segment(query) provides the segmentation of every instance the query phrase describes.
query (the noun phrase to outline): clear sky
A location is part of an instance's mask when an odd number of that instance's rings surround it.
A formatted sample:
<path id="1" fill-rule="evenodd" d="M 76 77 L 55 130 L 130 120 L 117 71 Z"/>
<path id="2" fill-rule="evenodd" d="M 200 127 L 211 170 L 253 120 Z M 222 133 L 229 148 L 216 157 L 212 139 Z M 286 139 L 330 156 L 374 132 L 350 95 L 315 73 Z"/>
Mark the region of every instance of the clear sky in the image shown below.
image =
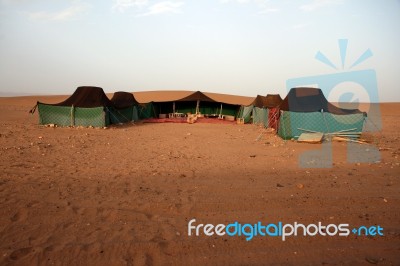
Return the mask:
<path id="1" fill-rule="evenodd" d="M 107 93 L 119 90 L 132 91 L 161 90 L 198 90 L 252 96 L 259 94 L 280 93 L 284 97 L 286 93 L 286 81 L 293 78 L 340 73 L 359 70 L 372 69 L 376 71 L 380 101 L 400 101 L 400 1 L 339 0 L 266 1 L 262 0 L 50 0 L 0 0 L 0 95 L 10 94 L 71 94 L 78 86 L 85 85 L 101 86 Z M 343 65 L 338 39 L 347 39 L 347 52 Z M 349 68 L 367 49 L 369 57 L 355 67 Z M 315 59 L 318 52 L 326 57 L 337 69 Z"/>

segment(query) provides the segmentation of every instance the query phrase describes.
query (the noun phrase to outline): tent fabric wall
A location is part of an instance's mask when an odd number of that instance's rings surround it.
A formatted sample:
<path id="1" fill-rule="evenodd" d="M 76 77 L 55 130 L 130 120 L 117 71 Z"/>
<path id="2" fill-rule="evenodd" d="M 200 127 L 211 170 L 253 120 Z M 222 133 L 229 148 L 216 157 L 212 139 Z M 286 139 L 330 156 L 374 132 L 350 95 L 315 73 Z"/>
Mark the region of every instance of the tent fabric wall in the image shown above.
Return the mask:
<path id="1" fill-rule="evenodd" d="M 360 113 L 356 114 L 342 115 L 333 114 L 325 112 L 306 112 L 308 113 L 298 112 L 282 111 L 280 117 L 278 135 L 284 139 L 298 138 L 304 131 L 298 128 L 309 130 L 326 133 L 336 132 L 342 130 L 354 129 L 354 131 L 360 132 L 362 131 L 365 118 L 364 114 Z"/>
<path id="2" fill-rule="evenodd" d="M 271 126 L 270 121 L 270 108 L 276 108 L 283 101 L 279 94 L 268 94 L 267 96 L 257 95 L 251 104 L 247 106 L 242 106 L 240 113 L 240 118 L 243 118 L 245 123 L 250 123 L 252 119 L 252 124 L 262 125 L 267 128 Z M 276 123 L 273 123 L 274 127 L 277 127 Z"/>
<path id="3" fill-rule="evenodd" d="M 265 126 L 263 127 L 268 127 L 268 114 L 269 110 L 266 108 L 253 107 L 253 124 L 260 125 Z"/>
<path id="4" fill-rule="evenodd" d="M 82 86 L 77 88 L 73 94 L 63 102 L 52 104 L 37 103 L 39 115 L 39 124 L 55 124 L 61 126 L 83 126 L 104 127 L 110 125 L 110 113 L 113 109 L 114 105 L 105 94 L 102 88 L 89 86 Z"/>
<path id="5" fill-rule="evenodd" d="M 231 104 L 227 103 L 223 103 L 216 101 L 199 91 L 197 91 L 185 97 L 180 99 L 158 102 L 152 102 L 153 105 L 154 115 L 153 117 L 158 117 L 159 114 L 166 114 L 175 112 L 180 113 L 186 114 L 188 113 L 195 114 L 196 112 L 197 103 L 199 103 L 199 113 L 206 115 L 213 115 L 217 114 L 236 116 L 238 115 L 240 109 L 240 105 Z M 222 105 L 222 113 L 221 110 L 221 103 Z M 175 104 L 175 110 L 173 109 Z"/>
<path id="6" fill-rule="evenodd" d="M 156 112 L 155 114 L 154 106 L 153 102 L 151 102 L 144 104 L 140 104 L 137 106 L 139 119 L 143 119 L 154 118 L 156 117 Z"/>
<path id="7" fill-rule="evenodd" d="M 353 129 L 358 132 L 362 131 L 366 115 L 366 114 L 357 109 L 346 109 L 340 108 L 328 102 L 321 90 L 316 88 L 301 87 L 299 88 L 292 88 L 279 107 L 281 111 L 278 133 L 284 139 L 298 138 L 305 131 L 298 128 L 319 132 L 327 133 L 338 132 L 336 131 Z"/>
<path id="8" fill-rule="evenodd" d="M 110 116 L 111 124 L 117 124 L 130 122 L 135 120 L 133 118 L 134 110 L 135 106 L 130 106 L 132 107 L 129 107 L 121 109 L 112 109 L 110 112 Z"/>
<path id="9" fill-rule="evenodd" d="M 238 116 L 240 110 L 240 106 L 239 105 L 235 105 L 223 103 L 219 103 L 215 102 L 214 103 L 208 102 L 202 102 L 201 101 L 199 110 L 201 114 L 210 115 L 220 115 L 220 114 L 224 115 L 228 115 L 236 117 Z M 221 108 L 222 106 L 222 110 L 221 112 Z"/>
<path id="10" fill-rule="evenodd" d="M 133 110 L 132 115 L 132 120 L 134 121 L 138 121 L 139 119 L 138 106 L 134 106 L 132 112 Z"/>
<path id="11" fill-rule="evenodd" d="M 115 107 L 111 109 L 110 115 L 111 123 L 114 124 L 125 123 L 138 120 L 137 107 L 138 103 L 134 97 L 132 93 L 125 92 L 121 91 L 117 91 L 119 92 L 115 92 L 111 100 Z"/>
<path id="12" fill-rule="evenodd" d="M 57 106 L 38 103 L 39 119 L 39 124 L 55 124 L 61 126 L 83 126 L 104 127 L 110 124 L 109 114 L 108 110 L 103 107 L 84 108 L 80 107 L 68 106 Z"/>
<path id="13" fill-rule="evenodd" d="M 208 115 L 217 114 L 218 116 L 221 112 L 221 103 L 204 102 L 200 102 L 199 107 L 199 111 L 201 114 Z M 189 113 L 194 114 L 196 113 L 196 108 L 197 102 L 180 102 L 176 101 L 175 104 L 175 112 L 185 114 Z M 160 114 L 164 114 L 173 113 L 173 102 L 160 102 L 156 103 L 153 103 L 153 106 L 156 117 Z M 238 105 L 224 104 L 223 102 L 222 107 L 222 115 L 231 115 L 236 117 L 240 110 L 240 106 Z"/>
<path id="14" fill-rule="evenodd" d="M 37 105 L 39 116 L 39 124 L 45 125 L 46 124 L 56 124 L 62 126 L 70 126 L 74 123 L 71 119 L 71 112 L 74 112 L 73 111 L 72 107 L 55 107 L 52 105 L 50 105 L 39 103 Z"/>
<path id="15" fill-rule="evenodd" d="M 251 105 L 249 106 L 241 106 L 238 118 L 242 118 L 244 121 L 244 123 L 250 123 L 252 118 L 253 107 L 255 106 Z"/>
<path id="16" fill-rule="evenodd" d="M 75 113 L 74 116 L 75 122 L 74 120 L 74 125 L 77 126 L 84 126 L 103 127 L 108 126 L 110 123 L 109 113 L 111 113 L 106 109 L 105 111 L 103 107 L 83 108 L 76 107 L 78 108 L 74 108 Z"/>
<path id="17" fill-rule="evenodd" d="M 196 103 L 192 102 L 175 102 L 175 112 L 179 113 L 188 114 L 186 113 L 195 114 L 196 112 Z M 201 113 L 201 110 L 200 111 Z"/>

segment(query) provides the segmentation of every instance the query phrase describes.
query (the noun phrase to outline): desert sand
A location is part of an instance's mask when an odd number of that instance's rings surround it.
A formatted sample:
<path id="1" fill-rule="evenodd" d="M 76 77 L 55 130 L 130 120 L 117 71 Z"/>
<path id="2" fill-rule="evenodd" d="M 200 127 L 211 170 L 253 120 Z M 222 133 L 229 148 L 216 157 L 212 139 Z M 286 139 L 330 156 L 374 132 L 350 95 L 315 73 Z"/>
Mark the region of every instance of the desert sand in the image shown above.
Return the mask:
<path id="1" fill-rule="evenodd" d="M 298 265 L 370 265 L 400 265 L 400 259 L 400 133 L 400 103 L 381 103 L 383 127 L 381 132 L 365 134 L 380 151 L 381 159 L 375 162 L 361 163 L 347 162 L 347 143 L 332 142 L 333 164 L 331 168 L 304 168 L 299 165 L 299 157 L 303 152 L 321 149 L 322 144 L 308 144 L 282 140 L 271 132 L 254 125 L 183 123 L 138 123 L 104 129 L 76 128 L 51 128 L 38 125 L 38 116 L 27 114 L 37 101 L 57 102 L 66 98 L 58 96 L 0 98 L 0 265 L 258 265 L 275 264 Z M 265 222 L 338 224 L 347 223 L 350 227 L 379 225 L 384 228 L 384 236 L 305 236 L 289 237 L 284 241 L 278 237 L 255 237 L 247 242 L 244 236 L 188 236 L 188 222 L 195 218 L 197 223 L 216 224 Z M 368 150 L 370 145 L 360 143 L 360 149 Z"/>

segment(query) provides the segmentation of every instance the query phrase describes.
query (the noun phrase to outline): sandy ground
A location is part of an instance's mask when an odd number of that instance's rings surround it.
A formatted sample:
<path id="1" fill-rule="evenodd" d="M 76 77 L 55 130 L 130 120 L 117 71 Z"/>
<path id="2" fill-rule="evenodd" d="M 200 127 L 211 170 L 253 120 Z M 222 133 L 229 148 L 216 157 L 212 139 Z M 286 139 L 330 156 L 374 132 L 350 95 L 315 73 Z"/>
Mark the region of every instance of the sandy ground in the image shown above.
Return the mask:
<path id="1" fill-rule="evenodd" d="M 380 148 L 381 160 L 375 163 L 363 163 L 347 162 L 346 143 L 332 143 L 333 163 L 331 168 L 318 169 L 299 167 L 299 158 L 304 152 L 321 149 L 321 144 L 303 144 L 282 140 L 273 134 L 253 125 L 147 123 L 99 129 L 48 128 L 37 125 L 38 117 L 27 113 L 37 99 L 48 102 L 57 97 L 0 98 L 0 265 L 62 264 L 67 265 L 262 265 L 268 264 L 311 265 L 363 264 L 400 265 L 400 157 L 399 132 L 400 104 L 381 104 L 383 131 L 365 136 L 373 140 L 375 148 Z M 243 223 L 311 223 L 335 224 L 348 223 L 351 227 L 379 225 L 384 228 L 384 236 L 307 236 L 289 237 L 284 241 L 278 237 L 255 237 L 249 242 L 242 236 L 188 236 L 188 221 L 195 218 L 198 223 L 226 224 L 237 221 Z M 357 145 L 367 153 L 370 145 Z"/>

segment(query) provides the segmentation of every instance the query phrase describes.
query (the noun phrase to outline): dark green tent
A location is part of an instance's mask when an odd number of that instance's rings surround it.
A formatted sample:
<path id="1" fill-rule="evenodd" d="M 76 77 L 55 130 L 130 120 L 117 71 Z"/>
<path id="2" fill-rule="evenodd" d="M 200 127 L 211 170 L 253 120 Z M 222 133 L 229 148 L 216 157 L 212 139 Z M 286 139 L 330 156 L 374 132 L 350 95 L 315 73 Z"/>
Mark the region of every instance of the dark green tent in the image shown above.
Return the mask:
<path id="1" fill-rule="evenodd" d="M 282 100 L 279 94 L 267 94 L 267 96 L 257 95 L 253 102 L 247 106 L 242 106 L 241 111 L 241 118 L 243 118 L 245 123 L 249 123 L 251 122 L 254 124 L 262 125 L 265 127 L 270 127 L 270 109 L 275 108 L 281 104 Z"/>
<path id="2" fill-rule="evenodd" d="M 321 90 L 316 88 L 311 88 L 302 87 L 298 88 L 292 88 L 279 107 L 281 111 L 278 134 L 285 139 L 296 138 L 303 132 L 302 129 L 326 133 L 330 133 L 345 130 L 353 129 L 358 132 L 362 131 L 366 115 L 366 114 L 357 109 L 346 109 L 340 108 L 328 102 Z"/>
<path id="3" fill-rule="evenodd" d="M 69 98 L 62 102 L 54 104 L 49 104 L 38 102 L 37 104 L 39 115 L 39 124 L 55 124 L 61 126 L 83 126 L 104 127 L 110 125 L 110 112 L 114 107 L 114 105 L 106 96 L 102 88 L 90 86 L 80 86 L 76 90 Z"/>
<path id="4" fill-rule="evenodd" d="M 146 109 L 152 108 L 154 112 L 154 117 L 158 117 L 160 113 L 161 114 L 177 113 L 186 114 L 202 114 L 206 116 L 212 116 L 227 115 L 236 116 L 239 110 L 240 105 L 231 104 L 217 101 L 210 97 L 199 91 L 197 91 L 185 97 L 172 100 L 164 101 L 154 101 L 147 105 Z"/>
<path id="5" fill-rule="evenodd" d="M 111 113 L 110 111 L 110 119 L 113 124 L 124 123 L 132 121 L 136 121 L 139 120 L 138 113 L 138 107 L 139 103 L 135 99 L 133 94 L 127 92 L 119 91 L 115 92 L 111 100 L 115 107 Z"/>

